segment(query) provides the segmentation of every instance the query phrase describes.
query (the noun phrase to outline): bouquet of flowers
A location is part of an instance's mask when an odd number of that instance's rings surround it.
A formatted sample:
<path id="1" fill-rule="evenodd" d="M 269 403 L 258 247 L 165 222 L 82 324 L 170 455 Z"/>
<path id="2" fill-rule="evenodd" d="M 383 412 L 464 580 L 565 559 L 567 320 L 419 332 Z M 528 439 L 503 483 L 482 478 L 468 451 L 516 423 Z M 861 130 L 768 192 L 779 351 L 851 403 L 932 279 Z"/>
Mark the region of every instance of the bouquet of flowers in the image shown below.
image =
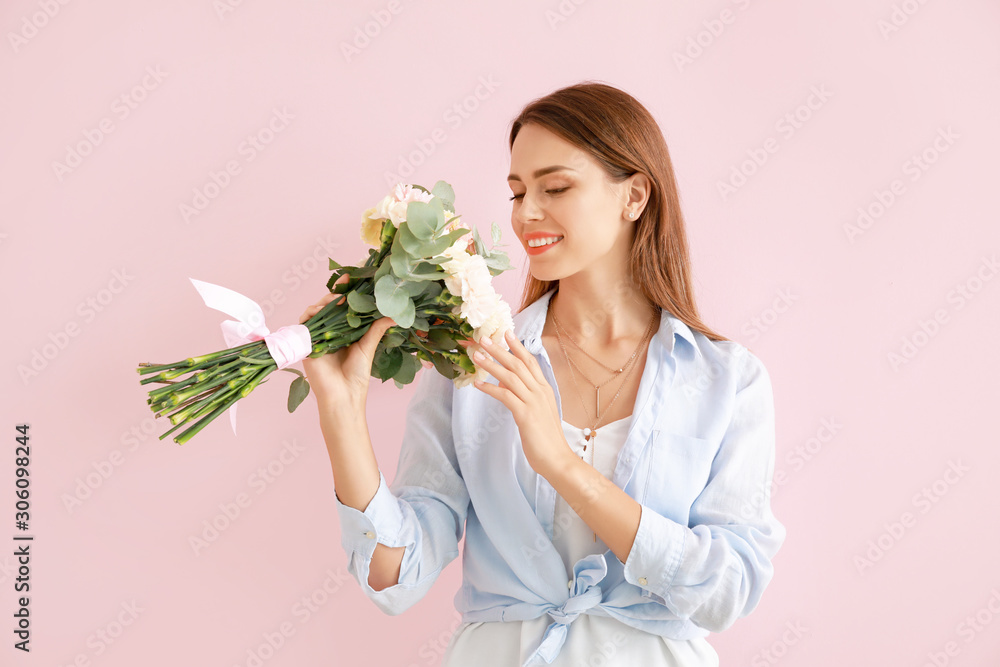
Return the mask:
<path id="1" fill-rule="evenodd" d="M 159 439 L 188 424 L 188 428 L 172 439 L 182 445 L 228 408 L 235 433 L 236 402 L 247 395 L 277 369 L 298 375 L 290 385 L 287 406 L 292 413 L 308 394 L 310 385 L 302 372 L 288 367 L 296 362 L 334 352 L 359 340 L 375 321 L 388 315 L 397 325 L 388 329 L 376 348 L 371 374 L 384 382 L 392 378 L 399 388 L 412 382 L 421 365 L 432 367 L 460 387 L 489 375 L 470 360 L 484 336 L 501 346 L 505 332 L 513 329 L 511 309 L 492 288 L 491 278 L 511 268 L 505 252 L 486 249 L 477 231 L 469 230 L 454 212 L 454 191 L 448 183 L 439 180 L 431 190 L 418 185 L 400 184 L 362 216 L 361 237 L 371 248 L 364 266 L 342 266 L 330 257 L 328 290 L 347 296 L 330 302 L 304 324 L 289 325 L 271 333 L 265 325 L 261 307 L 247 297 L 224 287 L 190 279 L 207 305 L 237 318 L 221 323 L 228 349 L 165 364 L 139 363 L 140 384 L 157 383 L 165 385 L 149 391 L 147 402 L 157 418 L 165 415 L 174 426 Z M 492 244 L 499 244 L 500 231 L 495 221 L 492 225 Z M 473 340 L 467 347 L 458 345 L 458 340 Z"/>

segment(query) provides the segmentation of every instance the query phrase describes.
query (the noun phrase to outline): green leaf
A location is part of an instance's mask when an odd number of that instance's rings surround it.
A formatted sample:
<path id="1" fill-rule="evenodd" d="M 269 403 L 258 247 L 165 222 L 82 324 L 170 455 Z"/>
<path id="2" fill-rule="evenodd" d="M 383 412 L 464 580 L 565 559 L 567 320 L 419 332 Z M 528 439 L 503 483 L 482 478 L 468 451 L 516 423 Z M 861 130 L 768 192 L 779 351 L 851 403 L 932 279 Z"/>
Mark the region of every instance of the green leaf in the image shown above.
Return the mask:
<path id="1" fill-rule="evenodd" d="M 428 285 L 427 281 L 412 281 L 408 280 L 402 284 L 403 289 L 407 291 L 408 295 L 415 300 L 424 293 Z M 418 264 L 418 269 L 421 267 Z"/>
<path id="2" fill-rule="evenodd" d="M 346 316 L 346 320 L 349 326 L 355 329 L 361 327 L 361 319 L 355 314 L 349 311 Z"/>
<path id="3" fill-rule="evenodd" d="M 414 257 L 422 257 L 421 248 L 423 241 L 415 236 L 409 227 L 408 223 L 402 222 L 396 236 L 405 252 Z M 394 254 L 397 250 L 394 244 L 393 250 Z"/>
<path id="4" fill-rule="evenodd" d="M 389 263 L 391 267 L 393 275 L 401 281 L 406 280 L 414 265 L 409 254 L 405 252 L 394 251 L 389 258 Z"/>
<path id="5" fill-rule="evenodd" d="M 453 336 L 449 335 L 444 329 L 433 329 L 429 331 L 427 345 L 435 349 L 443 351 L 450 351 L 456 348 L 456 342 Z"/>
<path id="6" fill-rule="evenodd" d="M 391 275 L 385 275 L 378 280 L 375 285 L 374 293 L 378 309 L 382 315 L 393 318 L 399 326 L 405 326 L 397 318 L 408 303 L 412 309 L 413 305 L 408 293 L 401 285 L 399 280 Z"/>
<path id="7" fill-rule="evenodd" d="M 373 363 L 373 367 L 372 374 L 376 377 L 385 381 L 392 378 L 398 371 L 402 364 L 402 360 L 403 354 L 399 348 L 385 350 L 380 354 L 376 354 Z"/>
<path id="8" fill-rule="evenodd" d="M 494 244 L 500 243 L 501 235 L 501 229 L 498 224 L 494 221 L 492 224 L 491 230 L 492 240 Z"/>
<path id="9" fill-rule="evenodd" d="M 478 229 L 473 226 L 473 235 L 475 243 L 476 253 L 484 257 L 485 260 L 489 255 L 489 251 L 485 247 L 478 233 Z"/>
<path id="10" fill-rule="evenodd" d="M 436 354 L 431 356 L 431 361 L 434 365 L 436 371 L 446 378 L 452 380 L 458 376 L 458 372 L 455 368 L 453 363 L 444 357 Z"/>
<path id="11" fill-rule="evenodd" d="M 406 354 L 402 356 L 400 367 L 392 377 L 398 383 L 405 385 L 410 384 L 414 379 L 417 372 L 421 367 L 420 361 L 412 354 Z"/>
<path id="12" fill-rule="evenodd" d="M 380 341 L 386 349 L 397 347 L 404 343 L 406 339 L 405 335 L 399 331 L 391 330 L 385 334 L 384 338 Z"/>
<path id="13" fill-rule="evenodd" d="M 294 412 L 310 392 L 310 386 L 307 380 L 303 377 L 297 377 L 291 384 L 289 388 L 289 392 L 287 404 L 288 413 Z"/>
<path id="14" fill-rule="evenodd" d="M 411 328 L 415 320 L 415 307 L 413 301 L 408 298 L 402 311 L 396 315 L 391 316 L 400 328 Z"/>
<path id="15" fill-rule="evenodd" d="M 351 291 L 347 296 L 348 305 L 358 313 L 367 313 L 376 310 L 377 307 L 374 299 L 369 295 L 360 293 L 356 291 Z"/>
<path id="16" fill-rule="evenodd" d="M 436 182 L 431 191 L 434 196 L 439 198 L 446 207 L 454 211 L 455 194 L 451 185 L 445 181 L 440 180 Z"/>
<path id="17" fill-rule="evenodd" d="M 515 267 L 512 267 L 506 254 L 501 251 L 496 251 L 486 258 L 484 260 L 492 276 L 496 276 L 505 271 Z"/>
<path id="18" fill-rule="evenodd" d="M 333 259 L 329 257 L 329 270 L 341 269 L 343 267 Z"/>
<path id="19" fill-rule="evenodd" d="M 420 239 L 431 239 L 435 233 L 444 224 L 444 213 L 440 200 L 433 200 L 429 203 L 414 201 L 407 204 L 406 221 L 412 234 Z"/>

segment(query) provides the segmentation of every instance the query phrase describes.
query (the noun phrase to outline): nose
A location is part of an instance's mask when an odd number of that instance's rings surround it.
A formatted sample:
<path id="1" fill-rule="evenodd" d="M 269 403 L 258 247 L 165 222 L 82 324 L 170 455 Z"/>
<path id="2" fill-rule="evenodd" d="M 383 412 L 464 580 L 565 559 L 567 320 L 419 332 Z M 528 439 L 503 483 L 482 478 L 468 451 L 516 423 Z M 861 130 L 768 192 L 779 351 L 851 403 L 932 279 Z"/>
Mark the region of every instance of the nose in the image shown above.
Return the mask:
<path id="1" fill-rule="evenodd" d="M 525 193 L 516 209 L 516 217 L 522 222 L 526 221 L 537 220 L 543 217 L 541 209 L 534 202 L 531 196 L 527 193 Z"/>

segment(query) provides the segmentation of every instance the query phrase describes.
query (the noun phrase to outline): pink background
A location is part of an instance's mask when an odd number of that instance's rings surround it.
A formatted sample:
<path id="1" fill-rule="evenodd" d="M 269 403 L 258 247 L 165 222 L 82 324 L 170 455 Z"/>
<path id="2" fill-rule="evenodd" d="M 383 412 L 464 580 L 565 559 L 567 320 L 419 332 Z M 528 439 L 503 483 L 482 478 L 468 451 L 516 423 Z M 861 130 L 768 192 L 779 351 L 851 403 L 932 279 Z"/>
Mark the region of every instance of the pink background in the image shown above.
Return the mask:
<path id="1" fill-rule="evenodd" d="M 271 330 L 292 322 L 325 291 L 327 256 L 352 264 L 366 257 L 358 232 L 360 213 L 387 193 L 386 173 L 413 166 L 412 183 L 452 182 L 460 212 L 487 237 L 491 221 L 501 224 L 515 270 L 498 280 L 499 290 L 516 306 L 527 261 L 509 223 L 507 129 L 522 105 L 563 85 L 594 78 L 625 89 L 646 105 L 663 127 L 678 176 L 691 244 L 698 302 L 707 323 L 760 355 L 774 384 L 778 441 L 773 508 L 789 531 L 760 608 L 725 632 L 709 636 L 725 665 L 987 665 L 1000 655 L 1000 573 L 996 569 L 998 325 L 996 182 L 1000 105 L 1000 6 L 988 0 L 799 2 L 434 2 L 72 2 L 18 0 L 2 3 L 0 62 L 0 280 L 4 318 L 3 427 L 7 434 L 0 465 L 2 664 L 247 665 L 272 633 L 292 629 L 263 665 L 437 665 L 457 620 L 451 601 L 460 581 L 460 560 L 450 564 L 426 598 L 400 617 L 383 616 L 346 574 L 329 464 L 312 398 L 291 416 L 284 405 L 291 374 L 279 373 L 241 404 L 238 438 L 221 417 L 184 447 L 157 438 L 167 427 L 153 420 L 134 366 L 141 360 L 162 363 L 223 348 L 219 313 L 204 306 L 187 277 L 223 284 L 263 303 Z M 32 425 L 32 653 L 12 650 L 14 424 Z M 413 390 L 372 381 L 368 415 L 378 461 L 392 480 L 403 424 L 380 416 L 403 413 Z M 215 541 L 196 553 L 188 541 L 243 493 L 251 500 Z M 181 211 L 232 160 L 239 169 L 203 210 L 186 220 Z M 82 144 L 79 166 L 59 175 L 54 165 Z M 742 168 L 749 176 L 726 197 L 718 187 Z M 253 156 L 239 146 L 258 132 L 269 142 Z M 275 108 L 292 116 L 268 137 Z M 269 466 L 281 473 L 261 485 L 256 471 Z M 856 228 L 859 208 L 871 208 L 873 219 Z M 289 441 L 302 450 L 279 463 Z"/>

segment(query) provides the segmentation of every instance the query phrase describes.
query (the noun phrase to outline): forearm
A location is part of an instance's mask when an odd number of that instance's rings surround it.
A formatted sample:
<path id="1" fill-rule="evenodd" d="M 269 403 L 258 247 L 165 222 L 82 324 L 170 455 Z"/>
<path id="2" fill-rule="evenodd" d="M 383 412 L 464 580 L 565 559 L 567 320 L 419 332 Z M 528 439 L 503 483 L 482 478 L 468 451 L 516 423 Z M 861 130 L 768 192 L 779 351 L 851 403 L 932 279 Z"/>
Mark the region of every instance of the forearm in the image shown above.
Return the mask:
<path id="1" fill-rule="evenodd" d="M 622 563 L 626 562 L 638 530 L 642 506 L 594 468 L 567 449 L 567 455 L 558 462 L 550 465 L 543 474 L 556 491 L 580 517 L 603 541 Z"/>
<path id="2" fill-rule="evenodd" d="M 347 402 L 343 401 L 319 407 L 321 430 L 329 453 L 334 479 L 335 494 L 341 503 L 362 512 L 366 509 L 379 487 L 379 471 L 366 421 L 365 402 Z M 398 583 L 401 562 L 406 547 L 389 547 L 379 542 L 373 552 L 368 581 L 373 589 L 380 590 Z"/>

